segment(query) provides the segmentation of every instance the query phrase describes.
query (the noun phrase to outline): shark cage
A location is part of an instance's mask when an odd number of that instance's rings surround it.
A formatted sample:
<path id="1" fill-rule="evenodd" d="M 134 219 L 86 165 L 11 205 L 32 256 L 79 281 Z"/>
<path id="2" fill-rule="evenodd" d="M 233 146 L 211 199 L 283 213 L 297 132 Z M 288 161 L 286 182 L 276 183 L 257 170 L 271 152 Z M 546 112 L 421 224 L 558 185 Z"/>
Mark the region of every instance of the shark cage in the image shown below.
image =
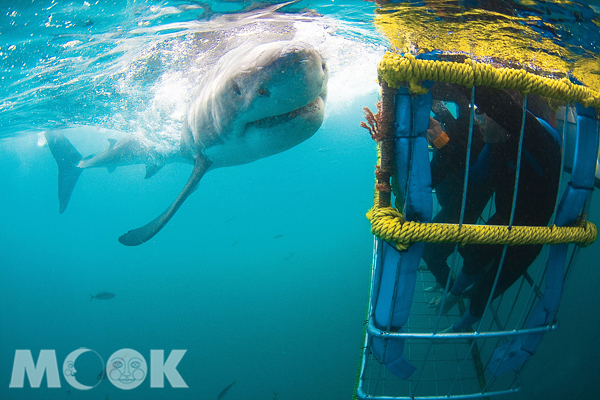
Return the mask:
<path id="1" fill-rule="evenodd" d="M 497 32 L 480 32 L 480 23 L 471 27 L 462 20 L 448 17 L 433 19 L 426 8 L 403 2 L 381 6 L 375 21 L 393 45 L 377 66 L 382 95 L 375 114 L 365 108 L 367 123 L 362 124 L 378 144 L 374 206 L 367 214 L 375 238 L 370 295 L 363 348 L 353 397 L 363 399 L 474 399 L 514 393 L 521 388 L 520 374 L 529 357 L 533 356 L 544 334 L 559 327 L 556 318 L 563 287 L 580 249 L 595 241 L 597 230 L 587 219 L 590 197 L 595 185 L 599 143 L 598 110 L 600 106 L 600 94 L 590 88 L 581 72 L 558 64 L 556 53 L 542 47 L 556 44 L 544 42 L 522 19 L 499 18 L 512 30 L 517 26 L 538 42 L 521 45 L 498 38 Z M 439 42 L 462 21 L 463 34 L 471 38 L 464 50 L 455 42 Z M 429 20 L 429 37 L 410 29 L 411 22 Z M 494 47 L 473 44 L 473 37 L 494 38 Z M 464 8 L 452 12 L 475 13 Z"/>

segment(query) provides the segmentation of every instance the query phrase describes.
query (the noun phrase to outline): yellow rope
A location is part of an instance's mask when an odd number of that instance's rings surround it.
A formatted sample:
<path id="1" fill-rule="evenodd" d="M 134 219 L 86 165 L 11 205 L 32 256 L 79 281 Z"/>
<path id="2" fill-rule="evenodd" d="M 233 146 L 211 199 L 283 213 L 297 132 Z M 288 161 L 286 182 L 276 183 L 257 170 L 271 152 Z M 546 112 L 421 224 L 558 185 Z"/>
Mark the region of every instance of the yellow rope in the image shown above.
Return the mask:
<path id="1" fill-rule="evenodd" d="M 403 56 L 390 52 L 386 52 L 378 67 L 380 77 L 384 79 L 390 87 L 397 88 L 404 83 L 408 83 L 410 92 L 416 94 L 426 94 L 428 90 L 421 86 L 420 82 L 428 80 L 459 84 L 468 87 L 476 85 L 482 85 L 497 88 L 518 90 L 525 94 L 532 93 L 564 101 L 575 101 L 587 107 L 592 106 L 600 111 L 600 94 L 596 91 L 583 86 L 574 84 L 567 79 L 553 79 L 540 76 L 522 70 L 506 68 L 496 68 L 487 64 L 477 63 L 469 59 L 462 63 L 428 60 L 419 60 L 409 54 Z"/>
<path id="2" fill-rule="evenodd" d="M 463 63 L 428 60 L 418 60 L 410 54 L 402 56 L 388 51 L 379 64 L 379 75 L 391 88 L 397 88 L 408 82 L 409 91 L 414 94 L 425 94 L 428 90 L 420 85 L 421 81 L 435 81 L 458 84 L 469 87 L 482 85 L 497 88 L 518 90 L 523 93 L 533 93 L 564 101 L 575 101 L 587 107 L 592 105 L 600 112 L 600 94 L 596 91 L 572 83 L 565 78 L 559 80 L 543 77 L 521 70 L 506 68 L 497 68 L 468 59 Z M 577 243 L 586 246 L 596 240 L 597 232 L 596 226 L 589 222 L 582 222 L 576 227 L 553 227 L 505 226 L 442 224 L 411 222 L 405 221 L 402 216 L 396 209 L 389 207 L 378 208 L 376 201 L 374 207 L 366 214 L 371 223 L 372 233 L 387 241 L 395 242 L 399 250 L 406 250 L 411 243 L 418 242 L 443 243 L 458 243 L 462 246 L 469 244 L 496 244 L 519 245 Z"/>
<path id="3" fill-rule="evenodd" d="M 405 221 L 401 213 L 392 207 L 371 209 L 367 215 L 371 223 L 371 230 L 373 234 L 387 241 L 396 243 L 396 247 L 400 250 L 406 250 L 413 242 L 446 243 L 457 243 L 463 246 L 469 244 L 496 244 L 519 245 L 576 243 L 586 246 L 595 241 L 597 234 L 597 229 L 595 225 L 587 221 L 583 221 L 575 227 L 559 227 L 555 226 L 547 227 L 516 226 L 510 227 L 504 226 L 455 224 L 423 223 Z"/>

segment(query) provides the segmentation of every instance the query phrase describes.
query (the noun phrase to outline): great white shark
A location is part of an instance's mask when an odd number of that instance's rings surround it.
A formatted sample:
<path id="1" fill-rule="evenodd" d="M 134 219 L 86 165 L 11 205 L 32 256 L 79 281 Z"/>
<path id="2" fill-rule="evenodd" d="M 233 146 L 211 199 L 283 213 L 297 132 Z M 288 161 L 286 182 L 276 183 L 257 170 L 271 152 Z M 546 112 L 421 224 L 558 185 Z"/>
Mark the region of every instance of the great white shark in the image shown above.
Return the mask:
<path id="1" fill-rule="evenodd" d="M 180 145 L 175 151 L 164 152 L 156 143 L 139 136 L 130 136 L 118 142 L 109 138 L 109 147 L 101 152 L 83 157 L 61 133 L 52 130 L 45 133 L 47 143 L 58 166 L 59 212 L 65 211 L 76 182 L 82 171 L 88 168 L 106 167 L 110 172 L 121 165 L 146 164 L 146 178 L 152 177 L 165 163 L 184 162 L 194 165 L 189 179 L 173 203 L 160 215 L 144 226 L 131 230 L 119 238 L 120 243 L 129 246 L 139 245 L 149 240 L 166 225 L 190 194 L 194 192 L 204 174 L 213 169 L 244 164 L 288 150 L 311 137 L 319 128 L 323 121 L 328 79 L 327 64 L 320 54 L 308 44 L 296 41 L 279 41 L 229 51 L 202 80 L 195 97 L 191 100 L 182 125 Z"/>

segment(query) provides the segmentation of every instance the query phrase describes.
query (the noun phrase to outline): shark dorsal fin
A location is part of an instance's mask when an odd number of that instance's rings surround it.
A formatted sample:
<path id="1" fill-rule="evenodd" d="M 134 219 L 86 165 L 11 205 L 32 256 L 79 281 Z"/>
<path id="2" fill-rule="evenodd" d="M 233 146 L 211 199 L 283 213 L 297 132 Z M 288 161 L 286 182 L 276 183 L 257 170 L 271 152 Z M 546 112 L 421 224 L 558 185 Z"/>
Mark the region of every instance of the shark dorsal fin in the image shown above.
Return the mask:
<path id="1" fill-rule="evenodd" d="M 111 165 L 107 166 L 107 168 L 108 172 L 112 174 L 115 170 L 116 170 L 117 166 L 113 164 L 114 165 Z"/>
<path id="2" fill-rule="evenodd" d="M 117 140 L 113 138 L 109 138 L 107 139 L 109 143 L 109 149 L 115 148 L 114 147 L 117 142 Z"/>

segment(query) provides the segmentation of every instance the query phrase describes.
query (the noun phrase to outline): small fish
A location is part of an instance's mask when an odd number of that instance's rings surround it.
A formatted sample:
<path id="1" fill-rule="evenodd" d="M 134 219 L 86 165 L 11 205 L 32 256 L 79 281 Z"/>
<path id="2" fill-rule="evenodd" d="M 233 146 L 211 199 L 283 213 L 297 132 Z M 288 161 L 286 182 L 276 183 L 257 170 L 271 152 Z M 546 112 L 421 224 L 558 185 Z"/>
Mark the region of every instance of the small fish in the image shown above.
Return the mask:
<path id="1" fill-rule="evenodd" d="M 240 242 L 241 238 L 238 238 L 238 239 L 234 241 L 231 245 L 232 247 L 236 245 Z"/>
<path id="2" fill-rule="evenodd" d="M 217 400 L 222 400 L 220 399 L 224 398 L 228 391 L 235 383 L 235 381 L 221 391 L 217 398 Z"/>
<path id="3" fill-rule="evenodd" d="M 71 392 L 71 388 L 69 384 L 67 384 L 66 391 L 66 392 L 69 396 Z"/>
<path id="4" fill-rule="evenodd" d="M 296 253 L 297 252 L 293 252 L 289 255 L 283 260 L 284 262 L 290 260 Z"/>
<path id="5" fill-rule="evenodd" d="M 275 235 L 271 238 L 275 239 L 279 239 L 285 236 L 285 234 L 278 234 L 276 235 Z"/>
<path id="6" fill-rule="evenodd" d="M 94 298 L 100 300 L 107 300 L 111 299 L 115 297 L 115 294 L 108 292 L 101 292 L 94 296 L 95 295 L 90 295 L 91 297 L 90 301 L 92 301 Z"/>
<path id="7" fill-rule="evenodd" d="M 274 395 L 273 400 L 276 400 L 278 393 L 276 392 L 274 392 Z"/>

